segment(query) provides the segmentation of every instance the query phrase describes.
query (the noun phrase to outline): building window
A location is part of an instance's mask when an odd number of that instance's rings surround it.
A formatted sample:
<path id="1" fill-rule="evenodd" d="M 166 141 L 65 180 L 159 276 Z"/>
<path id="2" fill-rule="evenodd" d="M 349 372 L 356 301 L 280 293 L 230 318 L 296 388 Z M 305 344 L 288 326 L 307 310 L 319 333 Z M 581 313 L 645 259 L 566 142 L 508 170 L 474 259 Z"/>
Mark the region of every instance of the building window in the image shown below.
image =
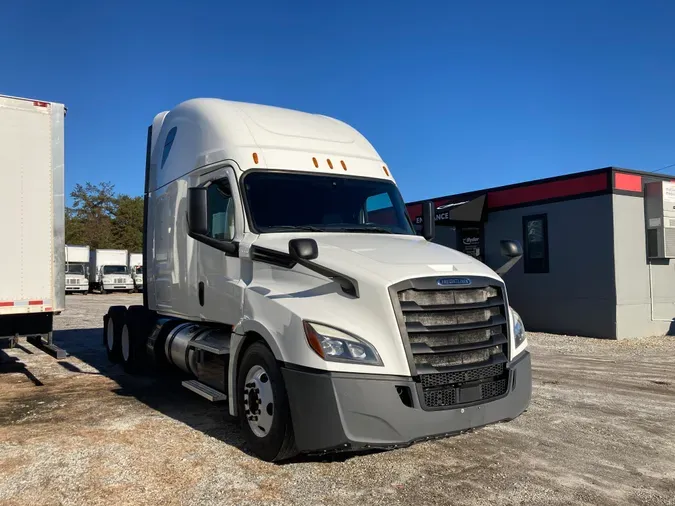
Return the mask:
<path id="1" fill-rule="evenodd" d="M 524 273 L 549 273 L 548 241 L 547 214 L 542 214 L 523 217 L 524 255 Z"/>
<path id="2" fill-rule="evenodd" d="M 173 143 L 177 132 L 177 127 L 174 127 L 168 132 L 164 147 L 161 164 L 160 169 L 162 169 L 167 159 Z"/>
<path id="3" fill-rule="evenodd" d="M 234 225 L 234 203 L 228 179 L 223 179 L 214 182 L 209 185 L 207 190 L 208 212 L 208 227 L 207 236 L 218 240 L 229 241 L 233 239 L 235 234 Z"/>

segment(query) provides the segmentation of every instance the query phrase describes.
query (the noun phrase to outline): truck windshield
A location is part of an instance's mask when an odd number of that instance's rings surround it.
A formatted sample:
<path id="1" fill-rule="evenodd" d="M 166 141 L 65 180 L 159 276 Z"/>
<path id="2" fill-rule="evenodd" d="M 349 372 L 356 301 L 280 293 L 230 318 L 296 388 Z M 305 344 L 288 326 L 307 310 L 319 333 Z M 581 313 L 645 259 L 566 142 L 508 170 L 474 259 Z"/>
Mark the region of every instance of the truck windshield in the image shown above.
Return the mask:
<path id="1" fill-rule="evenodd" d="M 138 274 L 143 274 L 143 266 L 139 266 L 135 267 L 135 273 Z"/>
<path id="2" fill-rule="evenodd" d="M 70 274 L 79 275 L 84 275 L 85 273 L 84 266 L 80 264 L 67 264 L 66 267 L 66 273 Z"/>
<path id="3" fill-rule="evenodd" d="M 104 275 L 111 274 L 127 274 L 127 267 L 123 265 L 109 265 L 103 267 L 103 273 Z"/>
<path id="4" fill-rule="evenodd" d="M 305 230 L 321 232 L 342 232 L 384 233 L 416 235 L 405 212 L 405 205 L 396 185 L 387 180 L 302 173 L 267 172 L 261 171 L 247 174 L 243 180 L 248 210 L 254 226 L 259 233 L 293 230 Z"/>

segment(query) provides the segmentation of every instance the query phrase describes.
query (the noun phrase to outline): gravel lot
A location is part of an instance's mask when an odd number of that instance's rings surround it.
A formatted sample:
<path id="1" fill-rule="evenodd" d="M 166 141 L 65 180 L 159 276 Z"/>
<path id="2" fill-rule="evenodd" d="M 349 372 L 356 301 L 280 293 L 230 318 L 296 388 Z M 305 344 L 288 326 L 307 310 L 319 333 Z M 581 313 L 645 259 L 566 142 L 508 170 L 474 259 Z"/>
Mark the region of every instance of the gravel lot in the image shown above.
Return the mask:
<path id="1" fill-rule="evenodd" d="M 618 342 L 538 334 L 529 335 L 534 371 L 534 390 L 530 410 L 511 423 L 487 427 L 472 433 L 394 451 L 327 460 L 305 459 L 282 465 L 264 463 L 248 455 L 235 423 L 226 417 L 224 410 L 165 380 L 126 376 L 118 365 L 109 365 L 101 341 L 102 316 L 109 305 L 140 303 L 140 295 L 67 296 L 67 311 L 56 319 L 55 341 L 71 354 L 59 362 L 22 341 L 20 348 L 1 351 L 6 361 L 0 367 L 0 505 L 249 504 L 327 505 L 376 504 L 396 505 L 485 504 L 675 504 L 675 337 Z"/>

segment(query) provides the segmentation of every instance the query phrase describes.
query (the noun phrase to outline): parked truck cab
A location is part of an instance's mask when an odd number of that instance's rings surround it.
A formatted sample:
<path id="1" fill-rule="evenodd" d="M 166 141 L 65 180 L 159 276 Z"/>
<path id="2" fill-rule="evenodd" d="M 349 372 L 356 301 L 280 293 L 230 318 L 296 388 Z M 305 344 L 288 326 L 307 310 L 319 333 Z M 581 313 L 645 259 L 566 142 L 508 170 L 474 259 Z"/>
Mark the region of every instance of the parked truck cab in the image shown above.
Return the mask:
<path id="1" fill-rule="evenodd" d="M 134 282 L 130 274 L 128 264 L 128 250 L 102 249 L 96 249 L 91 251 L 90 258 L 90 265 L 89 269 L 91 274 L 90 283 L 91 290 L 96 290 L 104 294 L 116 291 L 126 291 L 133 294 L 134 288 Z"/>
<path id="2" fill-rule="evenodd" d="M 128 264 L 130 274 L 134 284 L 134 291 L 142 291 L 143 287 L 143 253 L 129 253 L 129 257 Z"/>
<path id="3" fill-rule="evenodd" d="M 81 246 L 65 245 L 65 289 L 66 293 L 80 293 L 86 295 L 89 291 L 89 278 L 88 274 L 89 266 L 90 252 L 88 246 Z"/>
<path id="4" fill-rule="evenodd" d="M 228 413 L 239 418 L 249 447 L 264 460 L 280 460 L 298 454 L 398 447 L 518 417 L 529 405 L 531 389 L 530 359 L 522 320 L 509 305 L 505 283 L 497 272 L 473 258 L 433 242 L 433 208 L 425 205 L 424 236 L 417 236 L 391 171 L 365 137 L 345 123 L 325 116 L 267 106 L 214 99 L 192 99 L 156 116 L 149 130 L 146 169 L 144 241 L 144 306 L 112 306 L 104 318 L 104 342 L 110 357 L 132 372 L 149 367 L 180 369 L 186 377 L 182 385 L 212 401 L 225 402 Z M 511 265 L 520 255 L 518 243 L 504 242 L 504 251 Z"/>

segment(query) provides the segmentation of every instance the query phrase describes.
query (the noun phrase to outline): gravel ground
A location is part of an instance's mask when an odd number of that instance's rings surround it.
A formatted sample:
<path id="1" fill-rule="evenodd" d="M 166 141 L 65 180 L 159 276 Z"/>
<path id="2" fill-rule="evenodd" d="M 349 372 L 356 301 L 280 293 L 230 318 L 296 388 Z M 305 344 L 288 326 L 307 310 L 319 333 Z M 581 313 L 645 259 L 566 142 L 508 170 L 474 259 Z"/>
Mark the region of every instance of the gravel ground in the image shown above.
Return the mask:
<path id="1" fill-rule="evenodd" d="M 56 319 L 55 341 L 71 354 L 59 362 L 23 341 L 20 348 L 5 351 L 5 362 L 0 367 L 0 505 L 196 504 L 354 505 L 527 504 L 675 504 L 675 338 L 668 337 L 619 342 L 530 333 L 534 379 L 530 410 L 513 422 L 487 427 L 472 433 L 392 451 L 329 459 L 303 459 L 283 465 L 263 463 L 248 454 L 235 423 L 218 407 L 170 382 L 124 375 L 120 366 L 108 364 L 101 340 L 101 317 L 109 305 L 139 303 L 140 295 L 69 296 L 67 311 Z"/>

